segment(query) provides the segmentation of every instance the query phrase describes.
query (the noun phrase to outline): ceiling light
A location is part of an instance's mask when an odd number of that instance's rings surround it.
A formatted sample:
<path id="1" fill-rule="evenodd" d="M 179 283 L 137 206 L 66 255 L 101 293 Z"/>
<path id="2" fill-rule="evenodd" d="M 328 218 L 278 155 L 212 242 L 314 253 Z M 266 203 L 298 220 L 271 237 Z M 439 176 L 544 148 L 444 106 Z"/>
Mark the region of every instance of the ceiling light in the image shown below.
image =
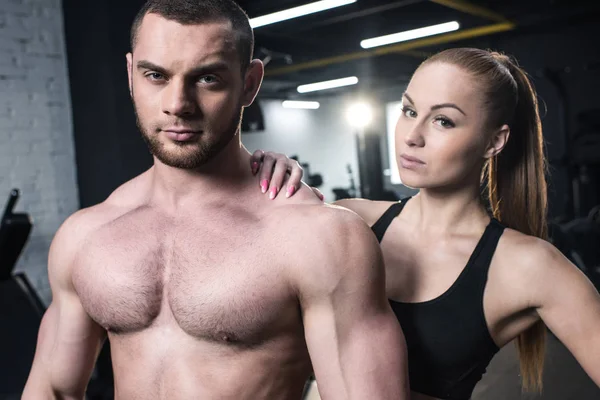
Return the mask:
<path id="1" fill-rule="evenodd" d="M 319 102 L 311 101 L 293 101 L 287 100 L 289 101 L 283 101 L 282 105 L 284 108 L 293 109 L 319 109 L 320 105 L 320 103 Z"/>
<path id="2" fill-rule="evenodd" d="M 334 80 L 326 81 L 298 86 L 297 91 L 300 93 L 306 93 L 315 91 L 331 89 L 346 86 L 354 85 L 358 83 L 358 77 L 348 77 Z"/>
<path id="3" fill-rule="evenodd" d="M 366 49 L 415 39 L 419 38 L 458 30 L 460 26 L 458 22 L 455 21 L 446 23 L 420 28 L 389 35 L 363 40 L 360 44 L 362 48 Z"/>
<path id="4" fill-rule="evenodd" d="M 362 129 L 369 125 L 373 118 L 373 109 L 371 105 L 363 102 L 358 102 L 360 103 L 355 103 L 348 107 L 346 114 L 347 119 L 351 126 L 357 128 Z"/>
<path id="5" fill-rule="evenodd" d="M 250 19 L 250 24 L 252 28 L 256 28 L 267 25 L 303 16 L 346 5 L 356 2 L 358 0 L 323 0 L 296 7 L 266 15 Z"/>

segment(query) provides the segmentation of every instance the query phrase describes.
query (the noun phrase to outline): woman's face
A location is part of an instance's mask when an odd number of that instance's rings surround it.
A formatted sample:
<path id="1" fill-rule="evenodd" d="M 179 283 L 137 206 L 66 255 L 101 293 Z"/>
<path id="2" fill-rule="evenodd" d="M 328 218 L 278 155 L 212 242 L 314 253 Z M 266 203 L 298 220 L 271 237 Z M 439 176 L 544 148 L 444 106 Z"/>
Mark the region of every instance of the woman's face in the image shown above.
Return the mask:
<path id="1" fill-rule="evenodd" d="M 485 131 L 486 115 L 482 87 L 473 76 L 453 64 L 434 62 L 422 66 L 415 72 L 403 97 L 402 112 L 396 127 L 396 154 L 401 180 L 407 186 L 421 189 L 458 187 L 473 184 L 474 180 L 479 181 L 485 159 L 494 154 L 490 132 Z"/>

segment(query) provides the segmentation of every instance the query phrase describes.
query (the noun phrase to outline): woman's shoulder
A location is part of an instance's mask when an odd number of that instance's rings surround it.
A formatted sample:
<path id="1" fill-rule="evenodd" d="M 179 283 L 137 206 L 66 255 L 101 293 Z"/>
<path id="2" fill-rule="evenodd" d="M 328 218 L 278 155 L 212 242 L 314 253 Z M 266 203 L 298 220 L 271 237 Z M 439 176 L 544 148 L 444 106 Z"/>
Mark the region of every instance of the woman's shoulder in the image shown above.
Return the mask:
<path id="1" fill-rule="evenodd" d="M 550 242 L 535 236 L 526 234 L 514 229 L 507 227 L 506 226 L 500 244 L 502 244 L 502 252 L 513 256 L 530 260 L 534 260 L 545 257 L 557 250 Z"/>
<path id="2" fill-rule="evenodd" d="M 397 202 L 391 201 L 377 201 L 358 198 L 351 199 L 343 199 L 335 202 L 332 204 L 349 209 L 357 214 L 370 226 L 374 224 L 382 215 L 387 209 Z"/>
<path id="3" fill-rule="evenodd" d="M 499 241 L 496 256 L 502 266 L 501 271 L 510 278 L 512 282 L 522 282 L 528 286 L 532 284 L 544 282 L 552 272 L 573 266 L 567 259 L 553 244 L 546 240 L 530 235 L 525 234 L 514 229 L 506 228 L 503 235 Z"/>

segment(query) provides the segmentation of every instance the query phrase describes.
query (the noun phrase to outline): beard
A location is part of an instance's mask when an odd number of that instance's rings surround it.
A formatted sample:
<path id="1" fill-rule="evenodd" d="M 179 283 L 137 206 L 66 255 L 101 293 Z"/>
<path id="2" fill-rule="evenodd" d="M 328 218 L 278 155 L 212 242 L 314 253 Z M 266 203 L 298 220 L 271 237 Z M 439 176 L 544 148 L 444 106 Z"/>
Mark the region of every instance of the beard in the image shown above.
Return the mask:
<path id="1" fill-rule="evenodd" d="M 136 123 L 151 154 L 164 164 L 171 167 L 180 169 L 191 170 L 200 168 L 218 155 L 231 141 L 236 135 L 240 128 L 243 112 L 243 108 L 241 104 L 235 108 L 236 112 L 232 115 L 222 131 L 209 131 L 205 129 L 199 134 L 200 138 L 196 141 L 191 142 L 171 142 L 175 149 L 169 148 L 165 142 L 161 140 L 159 134 L 160 128 L 149 127 L 142 122 L 139 115 L 135 101 L 132 95 Z M 191 120 L 179 120 L 182 122 L 196 122 Z"/>

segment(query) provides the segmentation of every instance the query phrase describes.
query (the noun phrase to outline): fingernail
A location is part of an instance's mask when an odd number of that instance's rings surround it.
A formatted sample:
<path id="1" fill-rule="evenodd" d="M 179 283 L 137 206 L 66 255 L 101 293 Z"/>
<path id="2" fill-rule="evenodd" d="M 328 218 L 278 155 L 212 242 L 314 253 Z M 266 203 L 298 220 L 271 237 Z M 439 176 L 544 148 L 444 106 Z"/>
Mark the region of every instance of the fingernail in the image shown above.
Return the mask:
<path id="1" fill-rule="evenodd" d="M 252 170 L 253 174 L 256 174 L 258 168 L 258 164 L 257 162 L 253 162 L 252 165 Z"/>
<path id="2" fill-rule="evenodd" d="M 263 194 L 266 193 L 268 186 L 268 182 L 266 179 L 261 182 L 261 189 Z"/>
<path id="3" fill-rule="evenodd" d="M 276 187 L 273 187 L 271 190 L 270 195 L 271 196 L 269 196 L 272 201 L 276 196 L 277 192 L 278 191 Z"/>
<path id="4" fill-rule="evenodd" d="M 293 186 L 289 186 L 287 192 L 286 197 L 288 198 L 292 195 L 293 195 L 295 191 L 295 187 Z"/>

